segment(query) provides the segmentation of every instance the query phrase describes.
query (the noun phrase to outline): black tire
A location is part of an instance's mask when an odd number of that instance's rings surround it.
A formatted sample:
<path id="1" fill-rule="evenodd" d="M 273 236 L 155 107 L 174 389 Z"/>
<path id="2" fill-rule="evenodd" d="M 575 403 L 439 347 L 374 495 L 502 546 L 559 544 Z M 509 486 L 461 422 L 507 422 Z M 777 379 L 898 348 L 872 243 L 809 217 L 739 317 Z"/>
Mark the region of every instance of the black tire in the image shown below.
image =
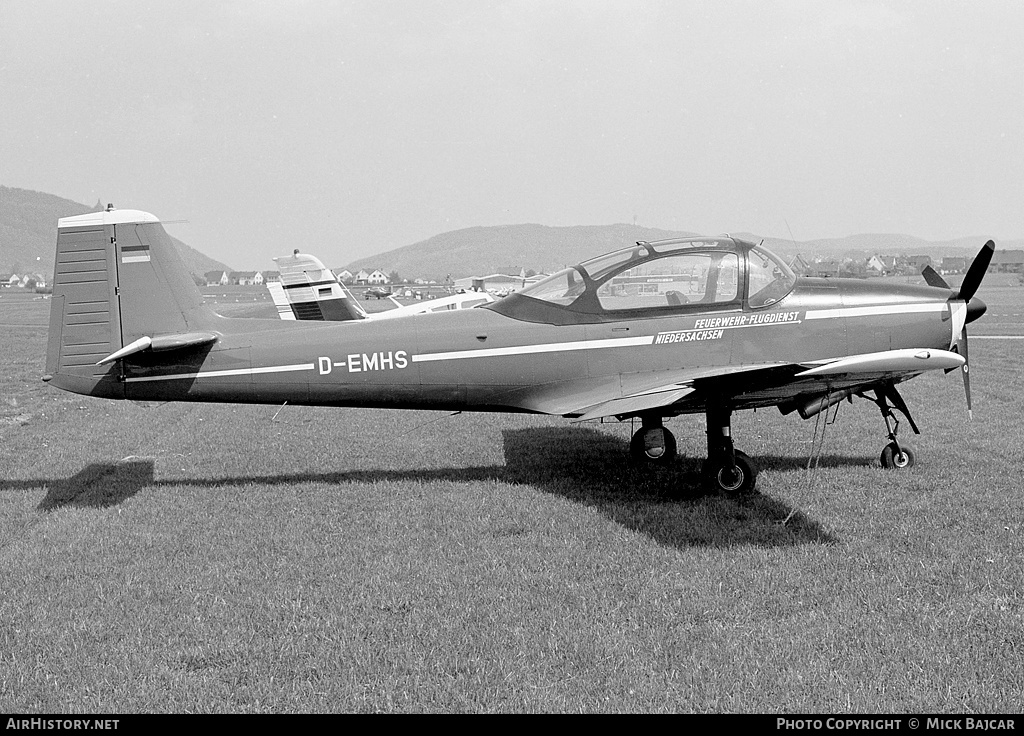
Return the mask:
<path id="1" fill-rule="evenodd" d="M 712 490 L 727 496 L 736 497 L 750 494 L 755 491 L 758 469 L 752 460 L 744 453 L 740 451 L 735 451 L 735 468 L 730 468 L 726 459 L 707 460 L 702 468 L 706 480 Z"/>
<path id="2" fill-rule="evenodd" d="M 896 443 L 889 443 L 883 450 L 880 457 L 880 462 L 882 467 L 888 469 L 904 469 L 913 467 L 915 463 L 915 456 L 913 450 L 904 444 L 898 448 Z"/>
<path id="3" fill-rule="evenodd" d="M 631 460 L 637 463 L 648 465 L 652 464 L 659 465 L 674 462 L 677 452 L 677 444 L 674 435 L 664 427 L 652 427 L 639 429 L 631 438 L 629 451 Z"/>

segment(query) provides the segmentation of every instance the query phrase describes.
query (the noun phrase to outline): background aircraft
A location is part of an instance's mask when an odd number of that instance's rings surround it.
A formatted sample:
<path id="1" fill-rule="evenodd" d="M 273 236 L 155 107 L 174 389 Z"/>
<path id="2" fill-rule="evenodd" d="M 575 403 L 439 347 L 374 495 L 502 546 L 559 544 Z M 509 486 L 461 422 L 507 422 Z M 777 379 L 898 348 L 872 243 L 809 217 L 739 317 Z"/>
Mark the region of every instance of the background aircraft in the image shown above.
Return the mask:
<path id="1" fill-rule="evenodd" d="M 278 268 L 281 281 L 266 284 L 282 320 L 317 320 L 340 321 L 366 319 L 368 315 L 344 284 L 317 258 L 294 251 L 292 255 L 273 259 Z"/>
<path id="2" fill-rule="evenodd" d="M 372 298 L 380 299 L 389 297 L 393 294 L 390 288 L 382 287 L 370 287 L 364 291 L 364 299 L 368 300 Z"/>
<path id="3" fill-rule="evenodd" d="M 913 286 L 841 279 L 797 279 L 782 261 L 761 246 L 726 236 L 641 243 L 570 267 L 517 293 L 478 308 L 383 322 L 362 319 L 334 322 L 223 318 L 206 305 L 157 218 L 142 211 L 112 210 L 60 219 L 45 380 L 71 392 L 114 399 L 203 401 L 544 413 L 582 420 L 612 417 L 642 421 L 630 444 L 630 455 L 639 462 L 668 463 L 676 454 L 676 442 L 662 420 L 682 414 L 705 414 L 708 456 L 703 471 L 710 487 L 726 493 L 745 493 L 755 488 L 756 463 L 734 447 L 730 422 L 733 411 L 770 406 L 808 418 L 842 400 L 861 396 L 877 404 L 890 435 L 880 459 L 886 467 L 910 467 L 915 455 L 897 438 L 896 410 L 918 431 L 896 385 L 927 370 L 961 370 L 970 404 L 966 324 L 984 314 L 985 304 L 975 297 L 995 247 L 988 241 L 956 291 L 927 274 L 930 285 Z"/>
<path id="4" fill-rule="evenodd" d="M 367 313 L 353 296 L 344 283 L 316 257 L 296 251 L 290 256 L 275 258 L 281 277 L 281 282 L 267 284 L 281 319 L 342 321 L 360 319 L 388 319 L 432 312 L 443 312 L 469 308 L 494 301 L 495 297 L 486 293 L 472 292 L 455 294 L 404 305 L 392 296 L 388 297 L 397 307 L 383 312 Z"/>

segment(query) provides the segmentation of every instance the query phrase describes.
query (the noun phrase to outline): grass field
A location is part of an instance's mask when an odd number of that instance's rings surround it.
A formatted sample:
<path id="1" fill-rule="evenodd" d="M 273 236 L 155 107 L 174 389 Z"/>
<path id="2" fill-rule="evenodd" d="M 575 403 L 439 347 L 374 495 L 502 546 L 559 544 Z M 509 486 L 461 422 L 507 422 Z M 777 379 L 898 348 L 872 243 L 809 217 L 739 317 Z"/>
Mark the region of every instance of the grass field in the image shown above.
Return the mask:
<path id="1" fill-rule="evenodd" d="M 886 438 L 879 412 L 867 401 L 842 406 L 816 471 L 806 471 L 814 424 L 766 410 L 735 416 L 737 444 L 761 463 L 760 495 L 739 501 L 703 496 L 670 502 L 663 492 L 674 483 L 694 488 L 705 435 L 699 417 L 670 422 L 685 456 L 671 470 L 635 471 L 625 461 L 630 425 L 567 422 L 545 417 L 178 404 L 152 407 L 88 399 L 45 387 L 42 375 L 48 301 L 0 293 L 0 712 L 449 712 L 821 712 L 1020 713 L 1024 707 L 1024 506 L 1019 480 L 1024 461 L 1024 340 L 975 340 L 971 345 L 975 422 L 968 424 L 958 376 L 924 375 L 903 391 L 924 434 L 912 439 L 919 465 L 910 471 L 882 471 L 876 461 Z M 990 309 L 971 334 L 1023 334 L 1024 288 L 996 285 L 981 292 Z M 238 293 L 216 304 L 226 314 L 268 313 L 270 302 Z"/>

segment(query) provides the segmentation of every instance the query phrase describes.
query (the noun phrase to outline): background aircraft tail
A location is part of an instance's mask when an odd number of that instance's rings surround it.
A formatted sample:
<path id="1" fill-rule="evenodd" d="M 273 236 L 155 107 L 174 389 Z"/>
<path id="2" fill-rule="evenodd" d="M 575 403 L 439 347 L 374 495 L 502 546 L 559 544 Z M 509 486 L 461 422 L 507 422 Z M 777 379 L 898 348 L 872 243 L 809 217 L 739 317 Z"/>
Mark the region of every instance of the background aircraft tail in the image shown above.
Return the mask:
<path id="1" fill-rule="evenodd" d="M 124 388 L 117 358 L 144 350 L 169 350 L 213 344 L 217 337 L 212 331 L 222 319 L 204 304 L 201 293 L 156 216 L 137 210 L 108 210 L 59 220 L 45 379 L 68 391 L 112 398 L 124 398 Z"/>
<path id="2" fill-rule="evenodd" d="M 344 283 L 315 256 L 294 251 L 293 255 L 273 259 L 280 269 L 281 283 L 267 283 L 281 320 L 317 320 L 334 321 L 390 319 L 431 312 L 438 312 L 469 308 L 494 301 L 495 297 L 485 292 L 461 293 L 423 301 L 419 303 L 404 305 L 390 292 L 378 294 L 394 303 L 394 309 L 368 314 Z"/>
<path id="3" fill-rule="evenodd" d="M 367 313 L 339 279 L 317 257 L 295 251 L 293 255 L 274 258 L 281 274 L 281 284 L 267 284 L 282 319 L 342 321 L 366 319 Z"/>

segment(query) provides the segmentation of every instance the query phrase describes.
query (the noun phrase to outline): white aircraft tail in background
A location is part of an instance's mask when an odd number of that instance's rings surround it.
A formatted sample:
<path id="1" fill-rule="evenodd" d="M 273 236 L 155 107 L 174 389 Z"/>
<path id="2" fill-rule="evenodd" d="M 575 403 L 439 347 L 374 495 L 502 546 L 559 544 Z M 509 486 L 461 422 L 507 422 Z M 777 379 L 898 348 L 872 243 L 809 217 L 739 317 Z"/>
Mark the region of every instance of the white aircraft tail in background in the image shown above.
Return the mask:
<path id="1" fill-rule="evenodd" d="M 282 320 L 314 320 L 333 321 L 390 319 L 419 314 L 465 309 L 495 301 L 496 297 L 485 292 L 460 293 L 403 306 L 393 296 L 390 300 L 396 304 L 396 309 L 368 314 L 344 284 L 315 256 L 296 252 L 292 255 L 273 259 L 278 266 L 282 282 L 266 284 Z"/>
<path id="2" fill-rule="evenodd" d="M 277 265 L 281 276 L 281 282 L 267 284 L 281 318 L 287 320 L 314 320 L 341 321 L 366 319 L 368 315 L 359 303 L 333 273 L 316 257 L 296 252 L 292 255 L 273 259 Z"/>

